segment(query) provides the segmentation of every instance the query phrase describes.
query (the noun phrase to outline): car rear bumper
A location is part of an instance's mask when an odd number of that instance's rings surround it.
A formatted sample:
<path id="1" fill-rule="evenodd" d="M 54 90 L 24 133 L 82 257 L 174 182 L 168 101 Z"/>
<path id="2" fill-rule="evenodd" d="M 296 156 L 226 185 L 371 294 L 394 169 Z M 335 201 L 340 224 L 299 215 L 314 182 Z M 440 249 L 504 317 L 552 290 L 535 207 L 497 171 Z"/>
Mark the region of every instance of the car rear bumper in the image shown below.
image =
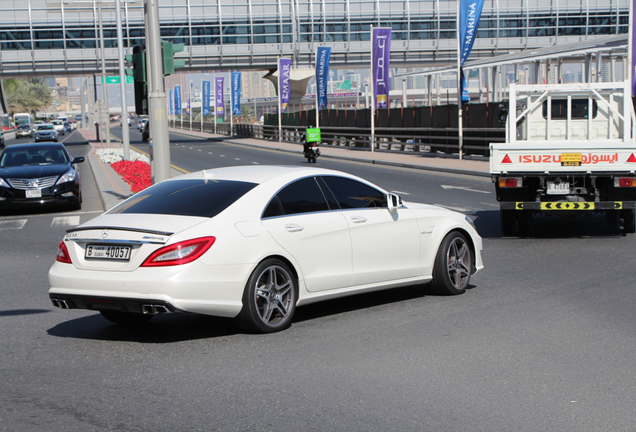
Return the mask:
<path id="1" fill-rule="evenodd" d="M 70 308 L 97 310 L 104 309 L 113 309 L 141 313 L 141 306 L 148 304 L 166 304 L 170 311 L 195 313 L 223 317 L 235 317 L 241 311 L 243 291 L 251 266 L 247 265 L 217 266 L 208 266 L 196 262 L 189 265 L 159 268 L 140 268 L 131 272 L 98 271 L 77 269 L 73 265 L 55 262 L 49 272 L 49 298 L 67 300 Z"/>

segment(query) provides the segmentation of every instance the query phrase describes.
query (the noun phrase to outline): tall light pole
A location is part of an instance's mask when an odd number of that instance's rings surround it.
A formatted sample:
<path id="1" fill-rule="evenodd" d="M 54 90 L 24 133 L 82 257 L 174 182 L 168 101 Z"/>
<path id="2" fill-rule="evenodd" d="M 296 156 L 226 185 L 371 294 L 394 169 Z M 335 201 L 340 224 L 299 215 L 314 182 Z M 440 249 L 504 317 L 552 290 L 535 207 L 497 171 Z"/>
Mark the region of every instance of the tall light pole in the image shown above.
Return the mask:
<path id="1" fill-rule="evenodd" d="M 119 67 L 121 98 L 122 139 L 124 150 L 124 159 L 130 160 L 129 149 L 129 132 L 127 126 L 123 128 L 123 121 L 128 119 L 126 92 L 126 79 L 124 63 L 124 52 L 123 33 L 121 23 L 121 5 L 122 1 L 126 3 L 135 3 L 140 0 L 115 0 L 116 11 L 117 31 L 118 59 Z M 100 41 L 102 78 L 107 119 L 105 123 L 107 144 L 110 148 L 110 122 L 108 98 L 106 78 L 103 28 L 101 4 L 107 2 L 104 0 L 64 0 L 63 4 L 86 3 L 97 4 L 98 8 L 99 36 Z"/>
<path id="2" fill-rule="evenodd" d="M 130 145 L 128 121 L 129 115 L 127 109 L 126 86 L 126 77 L 124 65 L 124 58 L 123 35 L 121 21 L 121 0 L 116 0 L 116 12 L 117 30 L 118 52 L 120 82 L 121 104 L 121 113 L 122 139 L 124 155 L 124 160 L 130 160 Z"/>
<path id="3" fill-rule="evenodd" d="M 105 58 L 104 38 L 103 33 L 102 10 L 101 5 L 101 1 L 96 1 L 98 8 L 99 33 L 101 53 L 101 63 L 102 81 L 104 101 L 104 110 L 106 111 L 105 128 L 106 139 L 107 147 L 110 148 L 110 118 L 108 98 L 106 77 Z"/>
<path id="4" fill-rule="evenodd" d="M 170 144 L 166 110 L 167 102 L 164 84 L 162 52 L 160 37 L 158 0 L 145 0 L 146 55 L 146 64 L 148 91 L 148 107 L 150 135 L 153 141 L 153 184 L 171 178 L 170 151 Z"/>

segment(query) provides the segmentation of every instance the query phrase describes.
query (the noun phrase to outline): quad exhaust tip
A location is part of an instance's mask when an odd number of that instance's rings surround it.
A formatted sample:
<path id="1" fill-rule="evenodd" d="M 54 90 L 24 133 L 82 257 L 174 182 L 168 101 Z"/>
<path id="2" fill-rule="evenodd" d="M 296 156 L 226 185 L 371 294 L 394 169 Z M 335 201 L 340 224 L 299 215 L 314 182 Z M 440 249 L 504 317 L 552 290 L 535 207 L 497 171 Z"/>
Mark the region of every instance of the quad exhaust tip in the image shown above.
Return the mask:
<path id="1" fill-rule="evenodd" d="M 165 306 L 163 305 L 157 305 L 145 304 L 147 305 L 142 305 L 142 310 L 143 314 L 148 315 L 152 315 L 167 314 L 172 312 Z"/>
<path id="2" fill-rule="evenodd" d="M 70 307 L 66 300 L 54 298 L 51 298 L 51 303 L 52 301 L 53 306 L 63 309 L 70 309 Z"/>

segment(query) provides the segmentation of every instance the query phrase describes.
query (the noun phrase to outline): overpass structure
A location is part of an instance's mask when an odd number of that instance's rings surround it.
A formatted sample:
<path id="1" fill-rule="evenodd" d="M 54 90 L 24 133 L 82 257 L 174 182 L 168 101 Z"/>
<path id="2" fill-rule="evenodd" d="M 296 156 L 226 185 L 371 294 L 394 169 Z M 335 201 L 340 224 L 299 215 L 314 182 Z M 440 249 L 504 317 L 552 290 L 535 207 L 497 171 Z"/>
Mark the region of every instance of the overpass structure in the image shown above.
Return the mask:
<path id="1" fill-rule="evenodd" d="M 457 0 L 158 0 L 162 39 L 177 43 L 185 43 L 186 49 L 176 57 L 187 61 L 183 71 L 274 70 L 278 56 L 292 57 L 295 67 L 313 67 L 316 46 L 332 47 L 331 68 L 364 69 L 370 64 L 370 30 L 372 26 L 392 28 L 391 63 L 394 68 L 429 68 L 440 71 L 455 65 L 457 52 Z M 552 47 L 564 52 L 558 56 L 567 57 L 568 46 L 588 46 L 577 55 L 589 56 L 596 46 L 608 47 L 602 51 L 606 58 L 624 57 L 627 45 L 629 0 L 486 0 L 469 64 L 492 65 L 498 55 L 511 56 Z M 67 76 L 100 73 L 100 64 L 98 0 L 0 0 L 0 73 L 2 78 L 40 76 Z M 123 45 L 126 53 L 132 53 L 132 47 L 144 43 L 144 20 L 142 0 L 122 0 Z M 107 73 L 118 71 L 115 2 L 104 1 L 102 7 Z M 530 62 L 537 60 L 521 56 L 516 60 Z"/>

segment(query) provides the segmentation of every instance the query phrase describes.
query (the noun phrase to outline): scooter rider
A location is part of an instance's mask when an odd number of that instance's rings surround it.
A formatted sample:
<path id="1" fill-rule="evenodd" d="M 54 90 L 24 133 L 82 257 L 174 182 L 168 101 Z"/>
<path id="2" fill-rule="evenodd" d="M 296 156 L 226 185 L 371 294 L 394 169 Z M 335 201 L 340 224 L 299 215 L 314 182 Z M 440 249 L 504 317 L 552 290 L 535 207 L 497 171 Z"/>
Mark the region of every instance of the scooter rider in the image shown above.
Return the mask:
<path id="1" fill-rule="evenodd" d="M 313 125 L 309 125 L 305 131 L 302 135 L 303 145 L 303 154 L 305 155 L 310 151 L 311 147 L 311 142 L 310 144 L 307 140 L 308 136 L 307 129 L 309 129 L 313 128 Z"/>

